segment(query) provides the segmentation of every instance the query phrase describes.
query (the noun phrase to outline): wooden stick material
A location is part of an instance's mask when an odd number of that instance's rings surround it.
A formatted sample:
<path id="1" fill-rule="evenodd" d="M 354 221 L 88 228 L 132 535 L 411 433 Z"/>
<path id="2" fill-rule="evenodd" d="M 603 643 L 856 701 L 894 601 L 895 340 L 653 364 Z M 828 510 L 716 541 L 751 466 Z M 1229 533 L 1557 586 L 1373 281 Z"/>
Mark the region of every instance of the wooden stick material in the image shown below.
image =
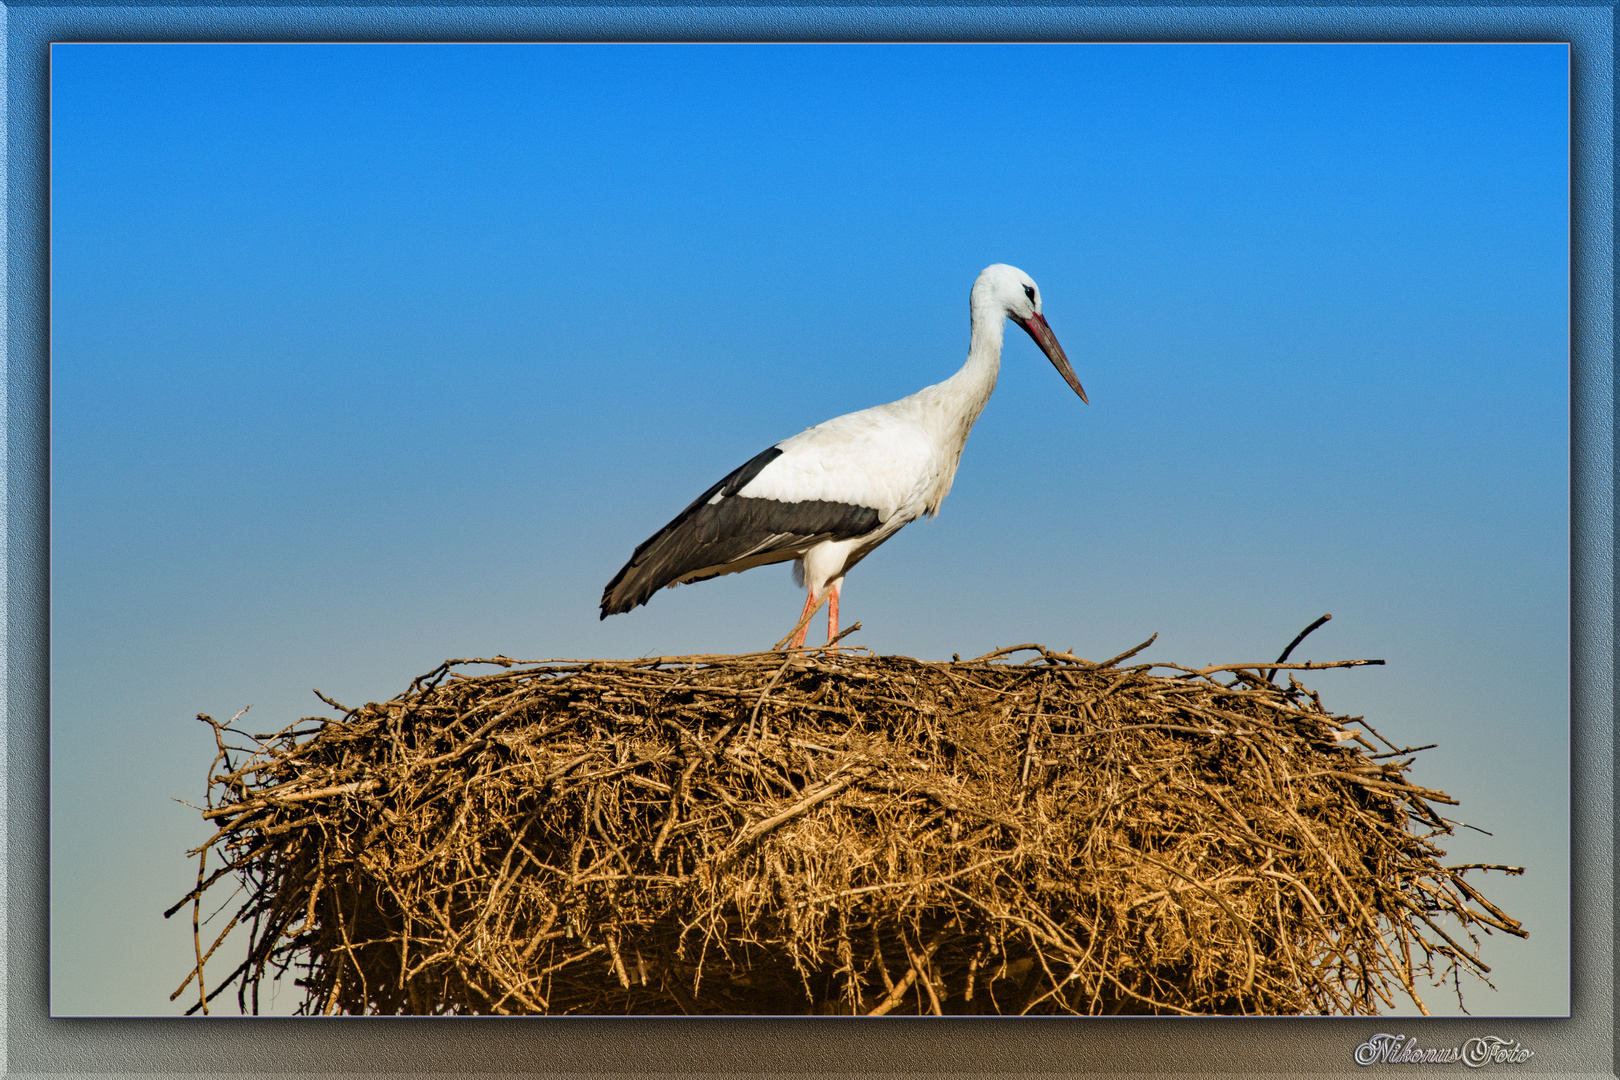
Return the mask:
<path id="1" fill-rule="evenodd" d="M 741 847 L 759 838 L 787 821 L 804 813 L 847 788 L 868 774 L 871 770 L 861 770 L 836 781 L 825 784 L 777 815 L 754 824 L 743 830 L 734 846 Z"/>
<path id="2" fill-rule="evenodd" d="M 784 649 L 804 631 L 813 617 L 827 602 L 833 590 L 825 589 L 819 598 L 815 598 L 813 605 L 807 597 L 807 604 L 800 618 L 793 629 L 783 638 L 773 646 L 772 651 L 779 651 Z"/>
<path id="3" fill-rule="evenodd" d="M 1324 614 L 1301 631 L 1282 652 L 1277 659 L 1276 663 L 1280 664 L 1286 661 L 1294 649 L 1311 633 L 1332 619 L 1332 614 Z M 1277 668 L 1273 667 L 1266 671 L 1264 678 L 1268 681 L 1272 681 L 1276 673 Z"/>
<path id="4" fill-rule="evenodd" d="M 1284 664 L 1270 663 L 1253 663 L 1218 665 L 1197 669 L 1184 668 L 1174 664 L 1157 664 L 1152 666 L 1173 668 L 1187 672 L 1193 676 L 1201 676 L 1224 671 L 1257 671 L 1268 668 L 1274 672 L 1278 670 L 1319 670 L 1365 666 L 1383 666 L 1387 662 L 1382 659 Z"/>
<path id="5" fill-rule="evenodd" d="M 924 949 L 920 956 L 913 956 L 912 964 L 906 973 L 884 1000 L 865 1015 L 871 1016 L 881 1016 L 886 1015 L 903 1001 L 910 988 L 917 980 L 920 966 L 930 960 L 945 940 L 949 930 L 948 928 L 939 932 Z"/>
<path id="6" fill-rule="evenodd" d="M 632 658 L 439 665 L 394 697 L 259 735 L 205 718 L 216 745 L 202 814 L 217 827 L 176 892 L 195 915 L 193 970 L 180 991 L 198 1012 L 232 990 L 246 1012 L 266 979 L 297 977 L 303 1013 L 653 1014 L 726 1012 L 1100 1014 L 1116 1012 L 1368 1015 L 1419 993 L 1422 981 L 1485 973 L 1477 934 L 1530 932 L 1461 878 L 1499 864 L 1442 865 L 1448 836 L 1464 826 L 1436 813 L 1449 797 L 1409 782 L 1419 740 L 1335 713 L 1296 679 L 1280 688 L 1259 673 L 1359 665 L 1366 662 L 1181 666 L 1134 663 L 1148 641 L 1101 664 L 1031 644 L 961 663 L 872 655 L 856 647 Z M 201 942 L 202 900 L 242 931 Z"/>

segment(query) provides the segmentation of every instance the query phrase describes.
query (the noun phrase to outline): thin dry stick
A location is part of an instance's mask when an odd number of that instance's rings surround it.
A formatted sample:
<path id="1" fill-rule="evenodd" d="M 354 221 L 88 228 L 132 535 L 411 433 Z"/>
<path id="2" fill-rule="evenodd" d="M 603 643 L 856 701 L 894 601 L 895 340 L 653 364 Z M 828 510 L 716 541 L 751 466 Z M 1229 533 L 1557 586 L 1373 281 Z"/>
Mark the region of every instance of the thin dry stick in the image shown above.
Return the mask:
<path id="1" fill-rule="evenodd" d="M 826 589 L 816 601 L 813 606 L 808 606 L 792 630 L 772 647 L 772 651 L 780 651 L 785 649 L 790 641 L 794 639 L 809 623 L 827 602 L 831 595 L 831 589 Z"/>
<path id="2" fill-rule="evenodd" d="M 918 980 L 920 964 L 925 964 L 933 955 L 946 938 L 949 927 L 938 933 L 924 949 L 920 955 L 911 953 L 908 945 L 906 950 L 911 957 L 911 967 L 882 1002 L 867 1013 L 868 1017 L 885 1015 L 902 1002 L 913 984 Z"/>
<path id="3" fill-rule="evenodd" d="M 1280 664 L 1286 661 L 1292 652 L 1307 636 L 1332 619 L 1332 614 L 1324 614 L 1301 631 L 1282 652 L 1275 663 Z M 1273 680 L 1278 668 L 1273 667 L 1264 672 L 1264 678 L 1269 682 Z"/>
<path id="4" fill-rule="evenodd" d="M 761 692 L 752 712 L 743 737 L 745 742 L 752 740 L 756 722 L 759 720 L 761 710 L 770 692 L 781 680 L 782 676 L 786 674 L 793 662 L 791 657 L 777 671 Z"/>
<path id="5" fill-rule="evenodd" d="M 1218 665 L 1197 669 L 1182 668 L 1178 665 L 1170 664 L 1157 664 L 1156 667 L 1170 667 L 1185 671 L 1194 676 L 1201 676 L 1224 671 L 1257 671 L 1263 668 L 1270 670 L 1274 675 L 1277 670 L 1317 670 L 1352 667 L 1385 665 L 1386 661 L 1382 659 L 1368 659 L 1328 662 L 1318 662 L 1286 664 L 1274 662 Z"/>
<path id="6" fill-rule="evenodd" d="M 208 997 L 205 992 L 204 979 L 204 959 L 200 939 L 200 911 L 202 895 L 202 883 L 206 867 L 207 847 L 198 854 L 198 875 L 199 887 L 195 892 L 196 898 L 193 903 L 193 934 L 196 964 L 194 971 L 197 981 L 200 1007 L 204 1015 L 208 1015 Z"/>

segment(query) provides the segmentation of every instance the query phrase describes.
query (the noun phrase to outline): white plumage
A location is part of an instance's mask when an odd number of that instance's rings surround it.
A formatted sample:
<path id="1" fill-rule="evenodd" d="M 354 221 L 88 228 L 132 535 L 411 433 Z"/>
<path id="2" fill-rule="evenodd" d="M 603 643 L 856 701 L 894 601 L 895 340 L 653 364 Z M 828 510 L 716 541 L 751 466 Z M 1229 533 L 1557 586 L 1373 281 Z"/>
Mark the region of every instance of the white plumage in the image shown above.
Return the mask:
<path id="1" fill-rule="evenodd" d="M 970 295 L 971 336 L 968 358 L 956 375 L 898 401 L 834 418 L 776 444 L 724 478 L 640 547 L 604 590 L 601 617 L 629 610 L 662 588 L 793 558 L 796 578 L 808 589 L 806 605 L 789 644 L 802 646 L 809 618 L 823 601 L 829 605 L 829 643 L 837 636 L 839 597 L 846 572 L 911 520 L 936 513 L 951 486 L 970 430 L 992 393 L 998 373 L 1006 318 L 1014 320 L 1028 332 L 1083 401 L 1087 398 L 1043 316 L 1039 290 L 1031 278 L 1014 267 L 996 263 L 980 273 Z"/>

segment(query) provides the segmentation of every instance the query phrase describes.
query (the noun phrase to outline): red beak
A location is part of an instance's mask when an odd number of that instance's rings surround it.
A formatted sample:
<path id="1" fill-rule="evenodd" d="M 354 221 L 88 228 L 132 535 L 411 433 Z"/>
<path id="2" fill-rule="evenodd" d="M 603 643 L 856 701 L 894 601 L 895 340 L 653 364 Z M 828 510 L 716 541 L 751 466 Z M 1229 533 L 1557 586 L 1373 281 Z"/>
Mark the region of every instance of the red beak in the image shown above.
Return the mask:
<path id="1" fill-rule="evenodd" d="M 1043 316 L 1039 313 L 1034 313 L 1030 318 L 1019 322 L 1046 355 L 1063 378 L 1084 403 L 1090 403 L 1068 360 L 1063 350 Z"/>

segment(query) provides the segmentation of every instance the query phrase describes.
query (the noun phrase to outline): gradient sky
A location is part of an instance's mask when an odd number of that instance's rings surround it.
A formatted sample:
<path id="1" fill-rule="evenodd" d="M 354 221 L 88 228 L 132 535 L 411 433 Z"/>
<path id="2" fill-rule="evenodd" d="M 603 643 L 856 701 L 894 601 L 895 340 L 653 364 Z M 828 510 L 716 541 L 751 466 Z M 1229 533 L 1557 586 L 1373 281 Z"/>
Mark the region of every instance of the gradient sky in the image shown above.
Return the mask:
<path id="1" fill-rule="evenodd" d="M 843 618 L 873 650 L 939 659 L 1034 640 L 1100 660 L 1159 632 L 1143 659 L 1193 664 L 1267 660 L 1318 614 L 1334 614 L 1295 659 L 1385 658 L 1389 666 L 1311 674 L 1326 704 L 1424 752 L 1414 778 L 1457 796 L 1467 829 L 1445 842 L 1452 861 L 1525 864 L 1526 877 L 1475 879 L 1533 935 L 1487 942 L 1497 992 L 1464 983 L 1474 1013 L 1562 1014 L 1568 1009 L 1568 58 L 1564 45 L 628 46 L 55 45 L 52 72 L 53 385 L 52 998 L 56 1013 L 176 1013 L 167 997 L 190 967 L 190 927 L 159 916 L 194 881 L 199 802 L 213 743 L 194 714 L 250 712 L 252 731 L 324 712 L 311 687 L 352 705 L 390 697 L 445 658 L 501 653 L 526 659 L 759 650 L 790 628 L 803 599 L 782 565 L 659 594 L 648 607 L 598 623 L 600 589 L 637 545 L 715 480 L 771 443 L 837 414 L 900 397 L 951 374 L 966 355 L 968 286 L 984 264 L 1009 261 L 1030 273 L 1093 404 L 1082 406 L 1023 335 L 1009 334 L 1002 375 L 938 520 L 911 525 L 849 576 Z"/>

